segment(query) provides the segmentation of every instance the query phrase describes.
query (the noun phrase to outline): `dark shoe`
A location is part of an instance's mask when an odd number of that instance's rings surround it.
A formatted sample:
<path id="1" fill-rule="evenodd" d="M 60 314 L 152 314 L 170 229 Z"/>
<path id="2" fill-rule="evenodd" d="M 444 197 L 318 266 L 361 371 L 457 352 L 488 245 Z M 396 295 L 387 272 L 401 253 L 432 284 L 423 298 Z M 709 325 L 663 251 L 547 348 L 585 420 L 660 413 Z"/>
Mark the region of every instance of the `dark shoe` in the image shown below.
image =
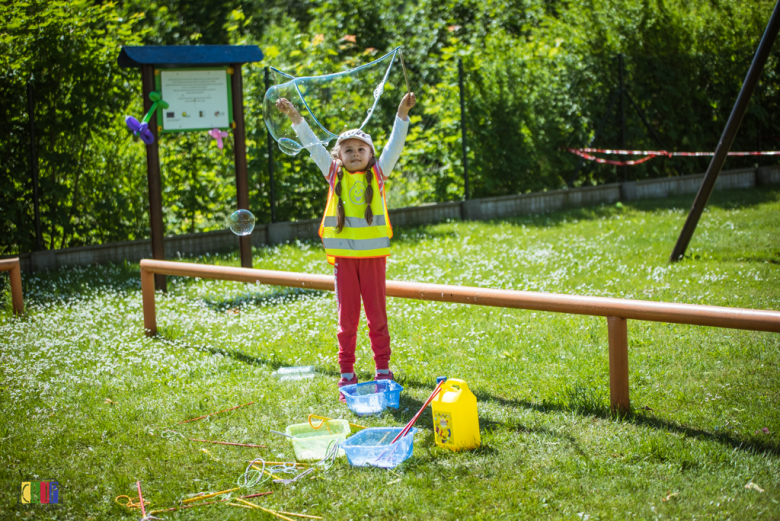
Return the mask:
<path id="1" fill-rule="evenodd" d="M 354 385 L 358 383 L 357 375 L 353 375 L 352 379 L 341 378 L 338 383 L 338 387 L 340 388 L 344 386 L 350 385 Z M 342 403 L 346 403 L 346 400 L 343 394 L 339 391 L 339 399 Z"/>

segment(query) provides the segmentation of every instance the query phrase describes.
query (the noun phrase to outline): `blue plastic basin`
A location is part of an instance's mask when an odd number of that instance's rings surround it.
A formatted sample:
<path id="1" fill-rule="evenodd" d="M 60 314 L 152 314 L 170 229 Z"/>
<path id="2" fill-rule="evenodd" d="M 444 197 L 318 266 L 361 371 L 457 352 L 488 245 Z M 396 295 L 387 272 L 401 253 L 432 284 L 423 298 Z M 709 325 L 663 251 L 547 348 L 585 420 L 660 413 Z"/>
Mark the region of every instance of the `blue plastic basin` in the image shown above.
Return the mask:
<path id="1" fill-rule="evenodd" d="M 345 397 L 348 408 L 359 416 L 373 415 L 381 413 L 386 407 L 399 408 L 400 393 L 404 388 L 392 380 L 379 380 L 345 386 L 338 389 Z"/>
<path id="2" fill-rule="evenodd" d="M 401 431 L 402 427 L 367 428 L 354 435 L 341 443 L 340 448 L 344 450 L 351 465 L 356 466 L 371 466 L 385 468 L 393 468 L 410 457 L 413 453 L 413 436 L 417 431 L 416 427 L 411 428 L 407 435 L 400 439 L 394 444 L 389 444 Z"/>

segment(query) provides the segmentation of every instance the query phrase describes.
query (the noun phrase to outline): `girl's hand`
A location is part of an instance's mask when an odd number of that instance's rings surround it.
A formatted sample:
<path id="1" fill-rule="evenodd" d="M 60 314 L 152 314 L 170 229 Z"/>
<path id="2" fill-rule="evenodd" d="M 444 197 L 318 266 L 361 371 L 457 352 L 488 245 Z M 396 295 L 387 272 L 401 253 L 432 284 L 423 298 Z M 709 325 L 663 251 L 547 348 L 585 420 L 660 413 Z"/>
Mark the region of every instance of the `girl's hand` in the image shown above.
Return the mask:
<path id="1" fill-rule="evenodd" d="M 299 124 L 303 119 L 301 115 L 290 101 L 284 98 L 279 98 L 276 103 L 276 107 L 290 119 L 293 124 Z"/>
<path id="2" fill-rule="evenodd" d="M 408 113 L 411 108 L 415 106 L 416 102 L 416 98 L 413 92 L 409 92 L 404 96 L 399 105 L 398 112 L 398 117 L 403 120 L 408 120 Z"/>

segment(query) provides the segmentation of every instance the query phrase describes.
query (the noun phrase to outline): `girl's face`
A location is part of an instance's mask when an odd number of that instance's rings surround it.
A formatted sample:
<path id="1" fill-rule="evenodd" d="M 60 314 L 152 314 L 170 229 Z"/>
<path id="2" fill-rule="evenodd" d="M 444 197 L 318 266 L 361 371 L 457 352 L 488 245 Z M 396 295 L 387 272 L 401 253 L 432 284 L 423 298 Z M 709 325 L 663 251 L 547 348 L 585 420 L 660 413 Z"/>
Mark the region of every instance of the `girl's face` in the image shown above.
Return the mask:
<path id="1" fill-rule="evenodd" d="M 355 139 L 346 139 L 341 144 L 339 154 L 339 158 L 346 169 L 350 172 L 363 171 L 367 168 L 369 160 L 373 156 L 373 152 L 370 146 L 361 140 Z"/>

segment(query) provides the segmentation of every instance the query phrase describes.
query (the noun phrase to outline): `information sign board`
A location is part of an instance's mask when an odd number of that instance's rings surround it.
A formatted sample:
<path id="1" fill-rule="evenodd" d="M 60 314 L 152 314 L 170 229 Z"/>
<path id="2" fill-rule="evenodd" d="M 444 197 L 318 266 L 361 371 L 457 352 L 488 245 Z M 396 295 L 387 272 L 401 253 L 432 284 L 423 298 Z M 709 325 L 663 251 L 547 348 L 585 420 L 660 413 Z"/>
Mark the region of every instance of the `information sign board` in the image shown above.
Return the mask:
<path id="1" fill-rule="evenodd" d="M 227 70 L 223 69 L 160 69 L 156 79 L 157 87 L 164 101 L 170 104 L 168 108 L 158 112 L 158 120 L 163 132 L 174 132 L 208 130 L 215 128 L 228 129 L 232 120 L 232 111 L 230 89 L 230 76 Z"/>

